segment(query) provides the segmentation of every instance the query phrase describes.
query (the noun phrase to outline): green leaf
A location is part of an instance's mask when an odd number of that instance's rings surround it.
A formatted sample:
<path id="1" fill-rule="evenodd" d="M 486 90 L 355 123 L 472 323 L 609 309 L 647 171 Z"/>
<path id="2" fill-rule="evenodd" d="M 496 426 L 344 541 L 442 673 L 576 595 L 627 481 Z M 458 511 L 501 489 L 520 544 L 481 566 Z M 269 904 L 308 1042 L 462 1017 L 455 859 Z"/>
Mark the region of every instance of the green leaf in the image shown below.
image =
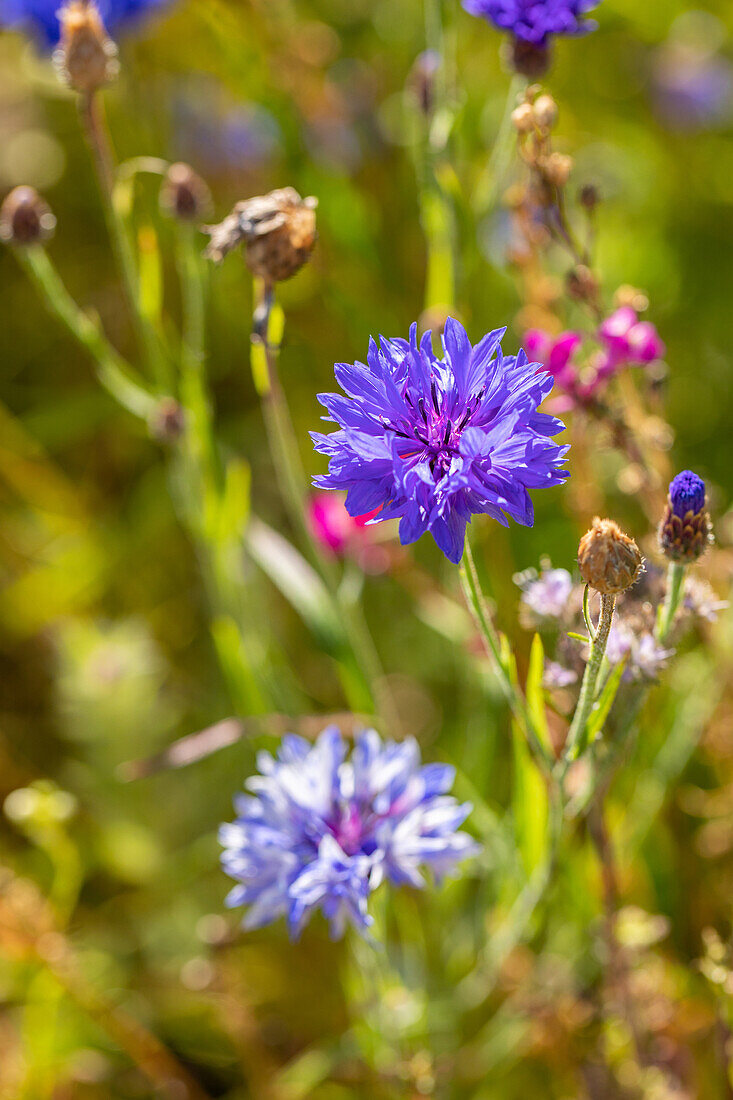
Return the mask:
<path id="1" fill-rule="evenodd" d="M 546 715 L 543 685 L 544 665 L 544 650 L 540 635 L 536 633 L 532 642 L 527 676 L 526 691 L 527 710 L 535 730 L 543 746 L 552 754 L 552 747 Z"/>
<path id="2" fill-rule="evenodd" d="M 295 548 L 282 536 L 259 519 L 252 519 L 245 532 L 245 543 L 248 551 L 255 562 L 271 580 L 300 616 L 326 651 L 335 656 L 342 656 L 344 647 L 344 632 L 334 609 L 332 598 L 317 573 Z"/>
<path id="3" fill-rule="evenodd" d="M 544 859 L 547 851 L 547 839 L 548 799 L 546 786 L 541 773 L 535 763 L 523 734 L 516 722 L 512 720 L 513 772 L 512 812 L 515 826 L 516 841 L 528 876 Z"/>
<path id="4" fill-rule="evenodd" d="M 236 457 L 227 464 L 224 485 L 218 509 L 218 537 L 222 543 L 239 537 L 247 525 L 250 509 L 251 472 L 248 462 Z"/>
<path id="5" fill-rule="evenodd" d="M 585 644 L 590 644 L 590 639 L 586 636 L 576 632 L 568 632 L 567 637 L 573 640 L 581 642 Z"/>
<path id="6" fill-rule="evenodd" d="M 623 674 L 627 658 L 623 658 L 613 669 L 595 703 L 588 722 L 586 734 L 586 743 L 590 744 L 597 734 L 602 728 L 607 718 L 616 696 Z"/>

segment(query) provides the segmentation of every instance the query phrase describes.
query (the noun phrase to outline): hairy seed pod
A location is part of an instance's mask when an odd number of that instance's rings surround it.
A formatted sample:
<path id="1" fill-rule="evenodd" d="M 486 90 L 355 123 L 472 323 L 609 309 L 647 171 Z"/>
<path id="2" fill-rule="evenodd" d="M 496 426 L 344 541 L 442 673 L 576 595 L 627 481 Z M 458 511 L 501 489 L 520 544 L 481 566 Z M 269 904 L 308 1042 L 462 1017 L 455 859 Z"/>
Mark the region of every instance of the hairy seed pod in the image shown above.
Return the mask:
<path id="1" fill-rule="evenodd" d="M 643 558 L 634 540 L 624 533 L 615 521 L 595 517 L 590 528 L 580 540 L 578 558 L 581 576 L 585 583 L 602 594 L 615 595 L 628 589 L 638 578 L 642 568 Z"/>
<path id="2" fill-rule="evenodd" d="M 0 209 L 0 239 L 15 246 L 27 246 L 43 242 L 52 236 L 56 223 L 55 217 L 47 204 L 32 187 L 23 185 L 17 187 L 7 195 Z"/>
<path id="3" fill-rule="evenodd" d="M 63 82 L 78 92 L 88 94 L 111 82 L 118 75 L 117 47 L 108 34 L 95 4 L 90 0 L 67 0 L 58 13 L 60 24 L 60 38 L 59 45 L 54 54 L 54 61 Z"/>

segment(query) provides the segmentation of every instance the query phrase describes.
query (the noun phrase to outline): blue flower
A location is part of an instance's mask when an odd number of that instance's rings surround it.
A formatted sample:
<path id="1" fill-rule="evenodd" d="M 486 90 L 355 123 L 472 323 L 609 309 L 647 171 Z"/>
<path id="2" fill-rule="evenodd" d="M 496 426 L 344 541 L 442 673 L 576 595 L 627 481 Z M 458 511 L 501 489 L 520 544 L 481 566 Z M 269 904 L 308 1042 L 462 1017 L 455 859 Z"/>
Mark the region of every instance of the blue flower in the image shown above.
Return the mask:
<path id="1" fill-rule="evenodd" d="M 704 481 L 696 474 L 689 470 L 684 470 L 675 476 L 669 486 L 669 497 L 673 512 L 683 521 L 688 513 L 697 514 L 705 508 L 706 490 Z"/>
<path id="2" fill-rule="evenodd" d="M 494 330 L 472 347 L 461 324 L 449 318 L 443 337 L 444 358 L 434 355 L 430 331 L 417 344 L 416 325 L 411 327 L 409 340 L 381 338 L 381 347 L 371 340 L 366 364 L 336 364 L 335 375 L 347 395 L 321 394 L 318 399 L 341 429 L 330 435 L 311 433 L 317 450 L 329 456 L 329 473 L 314 480 L 319 488 L 347 490 L 346 509 L 352 517 L 380 508 L 372 522 L 400 517 L 399 533 L 402 544 L 412 543 L 428 530 L 451 562 L 459 562 L 463 552 L 466 524 L 473 514 L 487 514 L 507 526 L 507 516 L 528 527 L 533 524 L 533 508 L 528 489 L 557 485 L 569 475 L 559 467 L 568 448 L 553 443 L 550 438 L 565 428 L 561 421 L 536 410 L 552 389 L 553 379 L 520 350 L 516 356 L 503 356 L 500 341 L 506 329 Z"/>
<path id="3" fill-rule="evenodd" d="M 50 48 L 57 44 L 60 34 L 58 14 L 63 0 L 0 0 L 0 26 L 28 29 L 37 35 L 42 44 Z M 97 7 L 107 30 L 112 34 L 128 22 L 164 6 L 170 0 L 97 0 Z"/>
<path id="4" fill-rule="evenodd" d="M 419 749 L 414 739 L 384 743 L 373 729 L 361 733 L 348 760 L 346 744 L 337 728 L 329 726 L 313 744 L 296 735 L 285 735 L 276 758 L 264 751 L 258 755 L 259 773 L 245 783 L 250 793 L 235 798 L 236 820 L 220 829 L 223 870 L 238 882 L 227 898 L 228 906 L 248 906 L 242 926 L 252 930 L 285 915 L 291 935 L 295 938 L 314 912 L 319 908 L 330 923 L 332 937 L 341 936 L 349 922 L 364 932 L 372 922 L 367 910 L 368 895 L 386 878 L 395 884 L 424 885 L 422 869 L 428 866 L 438 879 L 479 848 L 469 835 L 458 830 L 472 808 L 448 795 L 454 779 L 454 768 L 442 764 L 421 765 Z"/>
<path id="5" fill-rule="evenodd" d="M 518 40 L 539 47 L 545 47 L 551 35 L 580 35 L 593 30 L 596 24 L 581 17 L 596 6 L 599 0 L 463 0 L 463 6 L 469 13 L 490 20 L 498 29 L 508 31 Z"/>

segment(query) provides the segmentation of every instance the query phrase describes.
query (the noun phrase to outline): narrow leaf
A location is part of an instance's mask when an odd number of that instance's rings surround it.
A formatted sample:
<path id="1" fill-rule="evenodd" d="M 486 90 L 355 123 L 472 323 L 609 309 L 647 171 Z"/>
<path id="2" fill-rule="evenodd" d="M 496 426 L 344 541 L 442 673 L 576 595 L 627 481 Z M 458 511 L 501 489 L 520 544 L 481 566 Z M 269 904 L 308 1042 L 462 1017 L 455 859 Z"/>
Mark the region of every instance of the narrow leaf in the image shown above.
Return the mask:
<path id="1" fill-rule="evenodd" d="M 621 682 L 627 658 L 623 658 L 613 669 L 595 703 L 589 719 L 586 733 L 587 743 L 591 742 L 602 728 L 607 718 L 614 701 Z"/>
<path id="2" fill-rule="evenodd" d="M 552 754 L 552 747 L 546 715 L 543 685 L 544 665 L 544 650 L 540 635 L 536 633 L 532 642 L 527 676 L 526 693 L 527 709 L 537 735 L 545 748 Z"/>

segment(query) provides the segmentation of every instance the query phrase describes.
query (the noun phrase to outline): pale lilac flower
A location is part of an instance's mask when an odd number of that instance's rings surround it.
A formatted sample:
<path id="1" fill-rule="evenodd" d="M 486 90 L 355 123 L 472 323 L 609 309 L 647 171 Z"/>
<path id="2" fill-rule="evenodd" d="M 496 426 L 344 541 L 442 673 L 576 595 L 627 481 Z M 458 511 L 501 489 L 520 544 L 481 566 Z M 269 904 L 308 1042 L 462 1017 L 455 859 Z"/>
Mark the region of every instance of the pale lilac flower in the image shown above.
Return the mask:
<path id="1" fill-rule="evenodd" d="M 522 604 L 539 619 L 559 619 L 566 610 L 573 587 L 572 575 L 565 569 L 543 569 L 537 578 L 523 582 L 521 600 Z"/>
<path id="2" fill-rule="evenodd" d="M 545 660 L 543 679 L 543 686 L 550 690 L 564 688 L 576 682 L 578 678 L 578 674 L 574 670 L 567 668 L 559 663 L 551 660 Z"/>
<path id="3" fill-rule="evenodd" d="M 285 916 L 292 937 L 296 937 L 318 908 L 330 923 L 332 937 L 342 936 L 349 922 L 363 932 L 372 924 L 367 908 L 368 897 L 385 878 L 398 885 L 424 886 L 423 869 L 429 868 L 437 880 L 453 870 L 456 864 L 479 850 L 468 833 L 458 831 L 472 807 L 448 795 L 454 779 L 454 768 L 440 764 L 421 765 L 419 748 L 414 739 L 384 743 L 373 729 L 360 734 L 347 760 L 347 746 L 337 727 L 328 727 L 313 744 L 293 734 L 284 737 L 276 758 L 264 751 L 258 755 L 259 773 L 245 782 L 249 793 L 235 798 L 237 820 L 221 827 L 222 866 L 238 883 L 227 897 L 227 905 L 249 907 L 242 924 L 248 929 L 259 927 Z"/>
<path id="4" fill-rule="evenodd" d="M 674 655 L 674 649 L 666 650 L 656 640 L 651 633 L 643 633 L 636 641 L 632 651 L 632 670 L 649 679 L 655 679 L 670 657 Z"/>
<path id="5" fill-rule="evenodd" d="M 646 631 L 638 635 L 624 620 L 615 620 L 611 628 L 606 649 L 606 658 L 612 666 L 627 658 L 627 664 L 622 677 L 626 680 L 645 678 L 654 679 L 675 651 L 662 648 L 652 634 Z"/>
<path id="6" fill-rule="evenodd" d="M 608 637 L 605 655 L 611 665 L 616 665 L 631 653 L 634 643 L 634 633 L 628 626 L 619 620 L 614 620 Z"/>
<path id="7" fill-rule="evenodd" d="M 684 608 L 694 615 L 709 622 L 715 622 L 718 617 L 718 613 L 725 610 L 730 606 L 728 601 L 720 600 L 712 587 L 705 581 L 688 573 L 685 582 L 683 601 Z"/>

